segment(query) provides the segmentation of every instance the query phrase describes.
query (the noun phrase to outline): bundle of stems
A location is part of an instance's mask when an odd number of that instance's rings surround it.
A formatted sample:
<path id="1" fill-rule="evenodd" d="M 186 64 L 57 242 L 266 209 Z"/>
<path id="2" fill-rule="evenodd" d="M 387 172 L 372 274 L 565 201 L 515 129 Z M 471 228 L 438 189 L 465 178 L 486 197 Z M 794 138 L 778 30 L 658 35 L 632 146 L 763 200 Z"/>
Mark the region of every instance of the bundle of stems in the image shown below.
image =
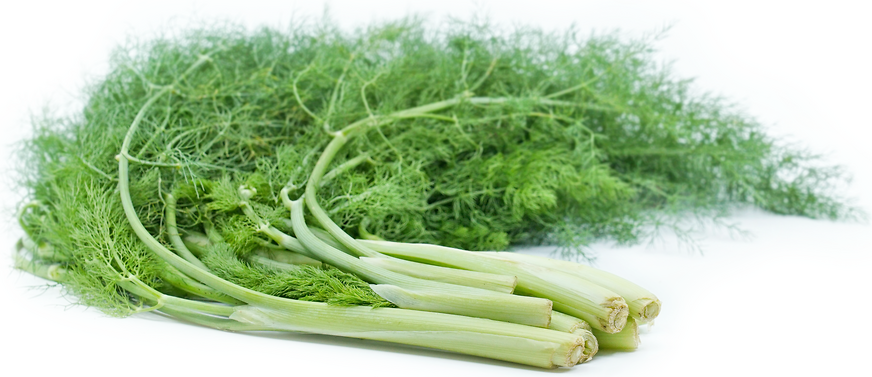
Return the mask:
<path id="1" fill-rule="evenodd" d="M 662 224 L 663 216 L 685 211 L 715 217 L 731 204 L 750 203 L 779 212 L 840 218 L 853 212 L 824 185 L 842 177 L 837 169 L 803 166 L 812 156 L 785 149 L 761 134 L 753 121 L 729 112 L 718 100 L 687 98 L 685 82 L 672 80 L 650 63 L 645 41 L 623 42 L 612 35 L 581 42 L 572 32 L 556 36 L 529 29 L 501 35 L 484 25 L 455 23 L 434 35 L 417 19 L 406 19 L 347 34 L 328 24 L 301 26 L 286 33 L 266 29 L 253 32 L 234 28 L 195 30 L 174 40 L 160 39 L 118 50 L 108 76 L 92 88 L 82 116 L 65 119 L 44 118 L 35 123 L 34 136 L 21 147 L 22 184 L 30 194 L 18 217 L 25 235 L 16 251 L 16 268 L 59 283 L 83 303 L 120 317 L 153 309 L 190 322 L 229 331 L 299 331 L 415 345 L 543 367 L 567 367 L 590 360 L 600 348 L 632 349 L 638 345 L 637 325 L 653 321 L 661 311 L 658 297 L 628 280 L 581 264 L 511 253 L 467 250 L 502 250 L 519 241 L 554 243 L 579 252 L 588 241 L 605 237 L 625 242 L 639 239 L 645 226 Z"/>

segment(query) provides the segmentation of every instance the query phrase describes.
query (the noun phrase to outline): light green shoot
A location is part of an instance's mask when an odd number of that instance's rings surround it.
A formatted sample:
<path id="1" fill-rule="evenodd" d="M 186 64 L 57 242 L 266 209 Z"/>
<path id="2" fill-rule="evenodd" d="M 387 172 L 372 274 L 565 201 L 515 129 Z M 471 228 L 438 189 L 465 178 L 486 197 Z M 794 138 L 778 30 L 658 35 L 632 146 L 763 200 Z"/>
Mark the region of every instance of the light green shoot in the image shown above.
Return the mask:
<path id="1" fill-rule="evenodd" d="M 572 274 L 613 291 L 623 297 L 628 303 L 631 317 L 641 324 L 647 323 L 654 320 L 660 312 L 661 302 L 654 294 L 642 287 L 614 274 L 582 264 L 520 253 L 496 252 L 489 254 L 503 259 L 527 263 Z"/>

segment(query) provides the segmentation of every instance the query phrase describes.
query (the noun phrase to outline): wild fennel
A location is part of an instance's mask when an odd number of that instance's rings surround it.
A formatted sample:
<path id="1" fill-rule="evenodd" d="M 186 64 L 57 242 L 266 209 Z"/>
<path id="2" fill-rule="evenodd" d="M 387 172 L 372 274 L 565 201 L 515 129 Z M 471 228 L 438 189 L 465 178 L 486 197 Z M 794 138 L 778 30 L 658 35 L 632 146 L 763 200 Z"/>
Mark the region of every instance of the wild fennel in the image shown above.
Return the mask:
<path id="1" fill-rule="evenodd" d="M 818 167 L 813 155 L 785 147 L 762 132 L 762 126 L 715 98 L 691 95 L 690 84 L 653 63 L 651 47 L 647 40 L 628 41 L 609 35 L 582 39 L 573 30 L 559 35 L 526 28 L 504 33 L 481 25 L 454 23 L 442 29 L 426 29 L 418 19 L 405 19 L 347 33 L 331 25 L 301 25 L 287 32 L 234 28 L 193 30 L 172 39 L 157 39 L 120 48 L 113 55 L 110 73 L 87 90 L 88 101 L 80 116 L 39 119 L 20 152 L 21 184 L 29 193 L 18 219 L 26 235 L 18 245 L 15 262 L 21 270 L 58 282 L 85 304 L 119 317 L 153 309 L 201 325 L 233 331 L 303 331 L 424 346 L 544 367 L 569 366 L 592 359 L 598 348 L 595 333 L 618 341 L 627 333 L 636 347 L 636 326 L 659 315 L 660 302 L 652 293 L 615 276 L 572 264 L 462 250 L 503 250 L 513 244 L 552 243 L 582 254 L 584 245 L 601 238 L 630 243 L 683 214 L 718 218 L 733 206 L 749 204 L 780 213 L 840 219 L 858 214 L 832 191 L 844 177 L 837 167 Z"/>

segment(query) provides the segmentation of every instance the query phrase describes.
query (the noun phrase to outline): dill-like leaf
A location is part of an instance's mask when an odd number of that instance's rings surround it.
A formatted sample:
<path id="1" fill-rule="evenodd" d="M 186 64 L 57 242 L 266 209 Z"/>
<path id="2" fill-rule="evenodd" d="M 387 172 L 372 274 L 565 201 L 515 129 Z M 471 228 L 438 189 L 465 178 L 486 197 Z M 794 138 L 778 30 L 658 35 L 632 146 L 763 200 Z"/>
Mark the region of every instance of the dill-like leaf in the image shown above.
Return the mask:
<path id="1" fill-rule="evenodd" d="M 655 61 L 651 39 L 629 40 L 613 33 L 582 38 L 572 30 L 562 33 L 523 28 L 507 31 L 484 25 L 455 22 L 442 29 L 426 29 L 417 18 L 379 24 L 351 34 L 330 25 L 301 26 L 288 33 L 266 28 L 251 31 L 232 26 L 192 30 L 177 37 L 129 43 L 113 53 L 110 73 L 87 90 L 88 101 L 81 114 L 66 119 L 49 115 L 35 120 L 33 137 L 21 146 L 22 186 L 49 210 L 32 210 L 25 216 L 29 235 L 63 245 L 74 255 L 85 241 L 72 238 L 71 214 L 91 204 L 79 185 L 88 184 L 98 193 L 112 191 L 117 183 L 116 156 L 128 127 L 152 93 L 170 83 L 174 89 L 147 109 L 131 142 L 131 192 L 139 217 L 151 234 L 164 234 L 162 193 L 177 191 L 181 229 L 203 231 L 214 226 L 240 256 L 251 250 L 258 237 L 239 209 L 238 186 L 257 189 L 250 205 L 272 226 L 284 227 L 278 192 L 288 186 L 292 197 L 299 195 L 332 132 L 355 121 L 467 95 L 501 99 L 491 104 L 466 102 L 428 116 L 401 119 L 363 130 L 338 153 L 330 169 L 356 158 L 359 162 L 324 181 L 317 198 L 333 220 L 353 236 L 363 223 L 370 233 L 389 240 L 434 243 L 474 250 L 503 249 L 515 244 L 552 242 L 583 254 L 583 246 L 600 238 L 633 243 L 651 235 L 650 229 L 680 224 L 680 217 L 718 218 L 736 206 L 751 205 L 779 213 L 838 220 L 862 215 L 837 193 L 847 176 L 840 168 L 822 165 L 816 155 L 767 136 L 763 126 L 722 99 L 699 93 L 691 81 L 677 77 Z M 210 61 L 178 80 L 182 73 L 208 53 Z M 121 220 L 112 238 L 129 233 Z"/>
<path id="2" fill-rule="evenodd" d="M 306 301 L 314 301 L 343 306 L 360 305 L 379 307 L 394 306 L 371 290 L 368 284 L 354 275 L 346 273 L 332 267 L 294 266 L 295 268 L 287 270 L 277 270 L 255 264 L 249 264 L 237 258 L 236 254 L 227 244 L 219 243 L 211 247 L 203 260 L 213 273 L 233 283 L 253 290 L 272 295 Z"/>

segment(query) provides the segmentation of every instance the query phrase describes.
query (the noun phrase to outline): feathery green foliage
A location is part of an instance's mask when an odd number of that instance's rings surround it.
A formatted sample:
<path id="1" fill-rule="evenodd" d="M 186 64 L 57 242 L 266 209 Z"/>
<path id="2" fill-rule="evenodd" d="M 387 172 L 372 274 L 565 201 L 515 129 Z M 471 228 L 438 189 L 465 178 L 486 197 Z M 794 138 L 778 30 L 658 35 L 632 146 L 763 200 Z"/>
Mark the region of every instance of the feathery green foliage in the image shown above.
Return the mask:
<path id="1" fill-rule="evenodd" d="M 69 258 L 58 261 L 71 271 L 68 287 L 86 303 L 119 315 L 136 310 L 116 284 L 129 274 L 157 289 L 164 289 L 158 273 L 164 264 L 146 252 L 125 222 L 114 191 L 118 180 L 117 155 L 128 128 L 152 94 L 172 83 L 172 90 L 148 107 L 130 144 L 133 205 L 147 230 L 170 248 L 163 219 L 163 193 L 175 192 L 178 199 L 178 222 L 182 231 L 217 232 L 232 250 L 205 258 L 217 272 L 240 285 L 279 296 L 347 304 L 382 306 L 386 303 L 357 281 L 332 269 L 303 269 L 299 277 L 246 264 L 242 258 L 266 239 L 240 209 L 237 188 L 243 185 L 257 190 L 250 202 L 256 213 L 271 225 L 286 231 L 279 190 L 291 186 L 291 196 L 299 196 L 320 153 L 331 139 L 330 133 L 358 120 L 453 98 L 484 97 L 497 99 L 488 104 L 464 101 L 444 111 L 364 128 L 335 157 L 333 178 L 323 181 L 318 200 L 334 221 L 353 236 L 363 224 L 371 234 L 393 241 L 433 243 L 473 250 L 502 250 L 519 243 L 557 243 L 577 251 L 597 238 L 635 243 L 665 217 L 691 213 L 704 217 L 718 216 L 736 205 L 752 205 L 778 213 L 835 219 L 853 217 L 857 212 L 833 192 L 845 178 L 837 167 L 820 167 L 814 155 L 784 145 L 764 133 L 761 125 L 717 98 L 695 94 L 692 85 L 654 63 L 651 40 L 626 40 L 614 34 L 581 38 L 576 31 L 549 33 L 527 28 L 505 32 L 487 25 L 453 22 L 441 28 L 428 28 L 418 19 L 411 18 L 346 33 L 329 24 L 301 25 L 284 32 L 266 28 L 253 31 L 231 26 L 190 31 L 176 37 L 131 43 L 113 53 L 110 73 L 87 90 L 89 100 L 79 117 L 39 119 L 21 151 L 22 184 L 39 204 L 23 211 L 22 224 L 32 240 L 54 244 Z M 292 290 L 301 281 L 338 288 L 332 292 Z M 183 72 L 208 53 L 209 61 L 183 77 Z"/>
<path id="2" fill-rule="evenodd" d="M 373 292 L 367 283 L 354 275 L 345 273 L 332 267 L 294 266 L 294 270 L 280 270 L 246 263 L 238 259 L 232 249 L 226 244 L 215 244 L 202 259 L 212 272 L 230 282 L 270 295 L 306 301 L 324 302 L 337 305 L 362 305 L 376 307 L 388 307 L 393 305 Z"/>

